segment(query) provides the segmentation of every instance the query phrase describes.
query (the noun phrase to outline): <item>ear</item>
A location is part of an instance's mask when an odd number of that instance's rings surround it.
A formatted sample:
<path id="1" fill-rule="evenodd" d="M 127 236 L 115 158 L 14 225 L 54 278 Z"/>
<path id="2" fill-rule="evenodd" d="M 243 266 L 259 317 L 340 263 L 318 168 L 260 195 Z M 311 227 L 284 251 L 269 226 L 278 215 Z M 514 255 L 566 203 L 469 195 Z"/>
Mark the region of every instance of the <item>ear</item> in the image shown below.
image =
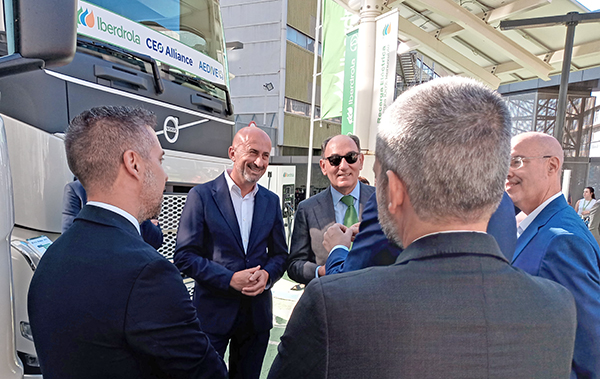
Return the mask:
<path id="1" fill-rule="evenodd" d="M 228 150 L 228 155 L 231 160 L 235 162 L 235 150 L 233 146 L 230 146 Z"/>
<path id="2" fill-rule="evenodd" d="M 364 155 L 365 154 L 361 153 L 360 152 L 358 160 L 359 162 L 359 171 L 363 169 L 364 159 Z"/>
<path id="3" fill-rule="evenodd" d="M 326 176 L 327 174 L 325 168 L 326 162 L 325 164 L 325 159 L 320 159 L 319 163 L 322 173 L 322 174 Z"/>
<path id="4" fill-rule="evenodd" d="M 548 159 L 547 170 L 548 168 L 548 174 L 551 175 L 560 174 L 559 170 L 560 168 L 560 161 L 558 157 L 552 157 Z"/>
<path id="5" fill-rule="evenodd" d="M 142 173 L 143 167 L 143 163 L 140 155 L 136 152 L 132 150 L 128 150 L 123 153 L 123 158 L 124 166 L 128 174 L 135 177 L 140 180 L 143 178 Z"/>
<path id="6" fill-rule="evenodd" d="M 405 201 L 407 196 L 406 187 L 399 177 L 392 171 L 388 170 L 385 174 L 386 174 L 388 181 L 387 192 L 388 190 L 388 202 L 389 200 L 388 208 L 389 212 L 394 215 L 400 212 L 401 207 Z"/>

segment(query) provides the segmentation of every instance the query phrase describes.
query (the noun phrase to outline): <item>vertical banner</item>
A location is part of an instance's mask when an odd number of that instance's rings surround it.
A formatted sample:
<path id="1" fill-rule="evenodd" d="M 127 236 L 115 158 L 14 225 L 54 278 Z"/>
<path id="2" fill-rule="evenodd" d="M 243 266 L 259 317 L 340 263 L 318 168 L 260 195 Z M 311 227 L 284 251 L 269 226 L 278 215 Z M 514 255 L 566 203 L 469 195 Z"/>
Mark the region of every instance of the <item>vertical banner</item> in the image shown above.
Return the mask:
<path id="1" fill-rule="evenodd" d="M 344 65 L 344 57 L 346 41 L 346 34 L 349 27 L 352 15 L 339 5 L 332 0 L 323 0 L 323 48 L 321 64 L 321 119 L 333 118 L 342 116 L 342 108 Z"/>
<path id="2" fill-rule="evenodd" d="M 356 87 L 358 40 L 358 29 L 346 34 L 346 47 L 345 58 L 343 103 L 342 104 L 342 123 L 341 134 L 354 134 L 355 109 L 356 99 Z"/>
<path id="3" fill-rule="evenodd" d="M 370 129 L 370 140 L 375 141 L 377 130 L 383 114 L 387 107 L 392 104 L 394 98 L 396 78 L 397 47 L 398 43 L 398 8 L 381 16 L 376 19 L 376 36 L 374 80 L 372 115 Z"/>

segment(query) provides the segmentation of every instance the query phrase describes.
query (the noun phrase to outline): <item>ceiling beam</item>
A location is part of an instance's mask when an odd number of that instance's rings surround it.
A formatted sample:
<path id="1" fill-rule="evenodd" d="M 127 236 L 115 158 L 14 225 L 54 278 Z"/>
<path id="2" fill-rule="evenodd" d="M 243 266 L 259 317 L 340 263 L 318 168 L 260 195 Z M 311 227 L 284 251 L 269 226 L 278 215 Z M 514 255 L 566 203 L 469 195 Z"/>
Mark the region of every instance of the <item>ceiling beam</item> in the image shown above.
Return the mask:
<path id="1" fill-rule="evenodd" d="M 503 54 L 517 62 L 522 66 L 537 76 L 545 80 L 549 80 L 549 74 L 554 68 L 538 58 L 520 45 L 486 23 L 475 15 L 451 0 L 417 0 L 430 9 L 448 19 L 457 23 L 466 29 L 473 31 L 477 36 L 481 38 L 482 43 L 491 43 L 501 50 Z"/>
<path id="2" fill-rule="evenodd" d="M 574 46 L 573 49 L 572 58 L 580 58 L 600 53 L 600 40 L 594 41 Z M 486 67 L 487 70 L 496 74 L 513 73 L 524 68 L 517 63 L 512 61 L 510 62 L 502 63 L 495 66 Z M 564 55 L 564 49 L 563 49 L 548 53 L 550 56 L 548 63 L 553 64 L 562 62 Z M 544 59 L 547 54 L 543 54 L 538 56 L 539 59 Z"/>
<path id="3" fill-rule="evenodd" d="M 424 54 L 443 65 L 451 65 L 460 67 L 467 75 L 475 77 L 486 83 L 496 90 L 500 83 L 500 79 L 489 71 L 481 67 L 477 64 L 456 51 L 406 19 L 399 15 L 399 33 L 407 37 L 412 41 L 418 43 L 420 46 L 419 50 Z"/>
<path id="4" fill-rule="evenodd" d="M 520 13 L 546 5 L 551 4 L 552 0 L 517 0 L 513 2 L 488 11 L 476 14 L 476 16 L 482 20 L 487 22 L 488 24 L 505 19 Z M 433 34 L 437 34 L 436 37 L 441 40 L 452 37 L 464 30 L 462 26 L 456 23 L 453 23 L 436 31 L 430 32 Z"/>

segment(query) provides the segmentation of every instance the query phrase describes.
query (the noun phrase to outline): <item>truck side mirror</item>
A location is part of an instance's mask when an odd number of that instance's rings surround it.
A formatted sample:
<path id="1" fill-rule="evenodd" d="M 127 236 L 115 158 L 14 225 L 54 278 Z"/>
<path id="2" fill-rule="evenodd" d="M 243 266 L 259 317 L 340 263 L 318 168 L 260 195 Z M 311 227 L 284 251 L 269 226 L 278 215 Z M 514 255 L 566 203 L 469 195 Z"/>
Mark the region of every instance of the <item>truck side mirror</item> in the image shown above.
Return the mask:
<path id="1" fill-rule="evenodd" d="M 59 66 L 67 64 L 73 59 L 76 50 L 77 28 L 76 14 L 77 10 L 77 0 L 18 0 L 14 1 L 4 1 L 7 38 L 10 55 L 0 58 L 0 76 L 4 76 L 51 66 Z"/>

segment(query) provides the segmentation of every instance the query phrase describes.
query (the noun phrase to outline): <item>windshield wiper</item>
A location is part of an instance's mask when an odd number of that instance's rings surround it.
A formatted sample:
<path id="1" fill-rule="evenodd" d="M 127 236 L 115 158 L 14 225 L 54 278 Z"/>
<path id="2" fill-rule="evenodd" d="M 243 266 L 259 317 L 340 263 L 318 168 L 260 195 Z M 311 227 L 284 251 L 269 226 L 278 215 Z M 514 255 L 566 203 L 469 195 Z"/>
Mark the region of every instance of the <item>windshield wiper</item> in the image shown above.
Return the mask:
<path id="1" fill-rule="evenodd" d="M 139 60 L 148 63 L 152 68 L 152 73 L 154 81 L 154 87 L 157 94 L 162 94 L 164 91 L 164 86 L 162 80 L 160 76 L 160 71 L 156 60 L 150 56 L 133 51 L 128 50 L 112 45 L 98 41 L 93 40 L 85 38 L 78 36 L 78 45 L 83 46 L 87 45 L 92 46 L 125 55 Z"/>

